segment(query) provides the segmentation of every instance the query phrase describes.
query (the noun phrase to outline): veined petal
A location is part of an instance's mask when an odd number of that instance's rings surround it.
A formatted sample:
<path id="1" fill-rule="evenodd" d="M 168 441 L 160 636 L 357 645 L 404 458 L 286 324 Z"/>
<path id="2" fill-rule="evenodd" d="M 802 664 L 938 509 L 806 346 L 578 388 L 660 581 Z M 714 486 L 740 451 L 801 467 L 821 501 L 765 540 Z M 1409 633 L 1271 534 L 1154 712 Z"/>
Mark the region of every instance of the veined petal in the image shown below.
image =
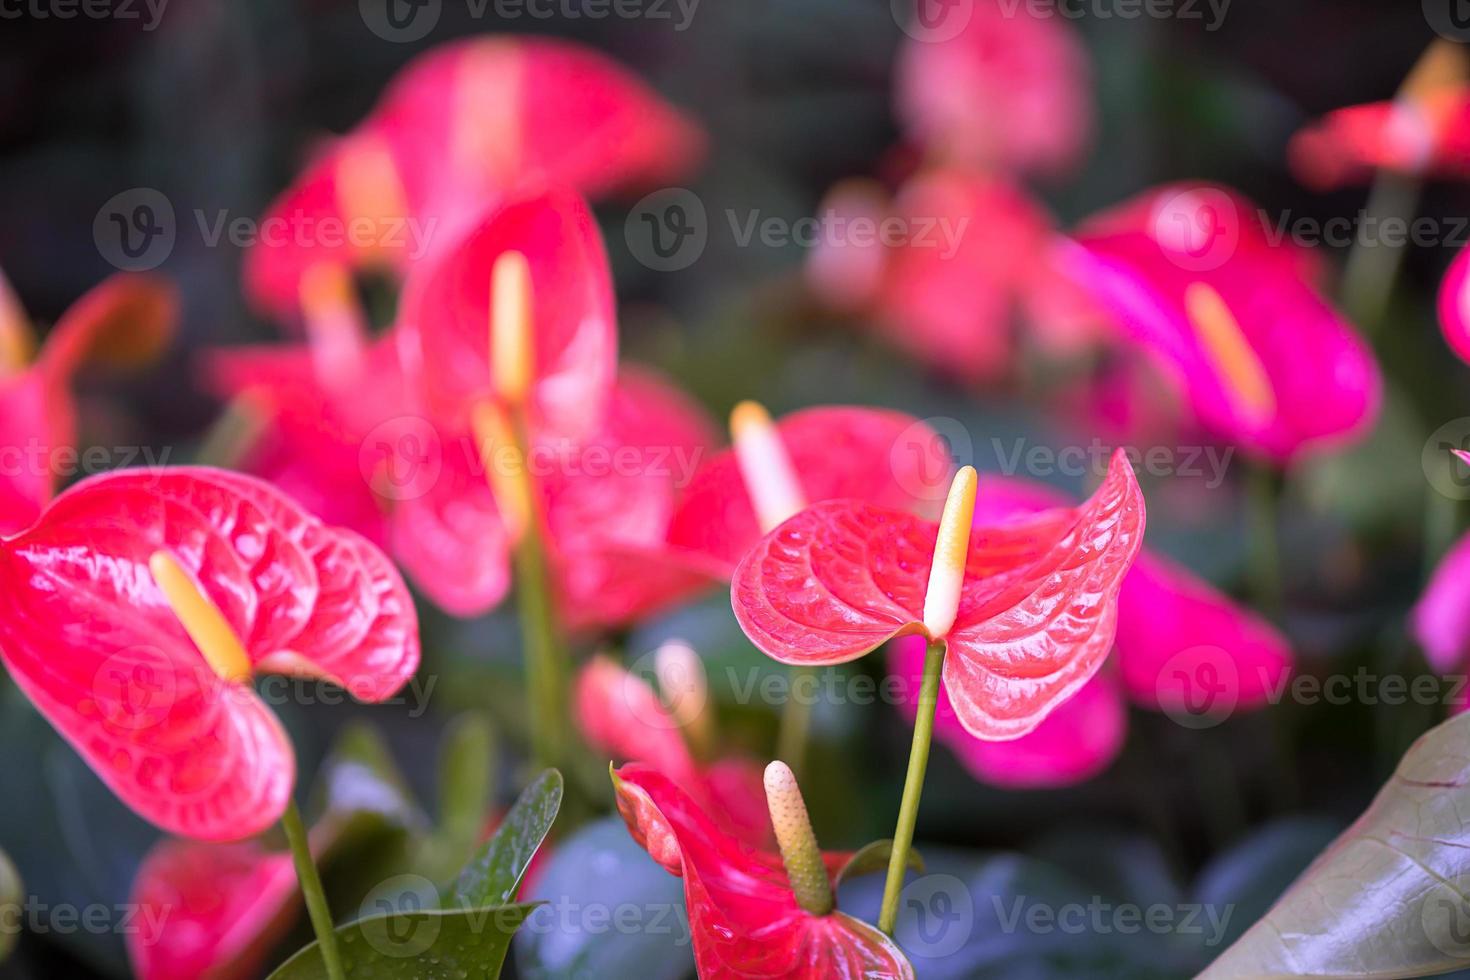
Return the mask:
<path id="1" fill-rule="evenodd" d="M 279 723 L 248 686 L 220 681 L 188 638 L 151 576 L 149 558 L 165 550 L 189 573 L 243 643 L 256 669 L 326 676 L 367 701 L 387 698 L 414 673 L 419 657 L 416 613 L 402 582 L 383 556 L 351 532 L 326 527 L 267 485 L 246 476 L 202 468 L 120 471 L 86 480 L 58 498 L 29 530 L 0 543 L 0 655 L 21 688 L 124 801 L 164 829 L 202 839 L 236 839 L 261 831 L 279 818 L 294 779 L 294 759 Z"/>
<path id="2" fill-rule="evenodd" d="M 1106 480 L 1090 500 L 1079 508 L 1058 510 L 972 532 L 958 614 L 947 639 L 944 681 L 959 718 L 970 732 L 985 738 L 1015 738 L 1026 733 L 1095 674 L 1111 645 L 1117 616 L 1117 592 L 1141 544 L 1144 521 L 1143 500 L 1125 456 L 1116 454 Z M 732 586 L 733 609 L 746 634 L 767 654 L 786 663 L 835 664 L 858 658 L 896 635 L 922 634 L 922 609 L 938 526 L 908 515 L 853 501 L 829 501 L 807 509 L 762 540 L 737 567 Z"/>

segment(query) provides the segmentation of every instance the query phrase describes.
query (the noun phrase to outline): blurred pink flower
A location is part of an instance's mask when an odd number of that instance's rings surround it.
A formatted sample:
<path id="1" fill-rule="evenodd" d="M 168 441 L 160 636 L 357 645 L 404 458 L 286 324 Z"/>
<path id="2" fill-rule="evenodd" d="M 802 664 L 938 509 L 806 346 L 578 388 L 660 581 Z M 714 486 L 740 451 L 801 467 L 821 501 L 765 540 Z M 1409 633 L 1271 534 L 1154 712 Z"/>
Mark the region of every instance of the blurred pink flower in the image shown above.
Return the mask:
<path id="1" fill-rule="evenodd" d="M 1424 650 L 1430 666 L 1440 673 L 1463 671 L 1470 659 L 1470 534 L 1457 542 L 1436 568 L 1421 598 L 1411 613 L 1411 626 L 1415 637 Z"/>
<path id="2" fill-rule="evenodd" d="M 1283 465 L 1311 450 L 1359 438 L 1377 420 L 1382 380 L 1371 350 L 1311 284 L 1317 266 L 1299 247 L 1275 244 L 1260 217 L 1238 195 L 1206 185 L 1171 185 L 1150 191 L 1085 223 L 1062 249 L 1061 267 L 1116 318 L 1126 335 L 1171 375 L 1202 425 L 1250 453 Z"/>
<path id="3" fill-rule="evenodd" d="M 820 300 L 834 310 L 870 318 L 877 333 L 925 364 L 970 383 L 1000 377 L 1012 367 L 1022 322 L 1034 327 L 1033 338 L 1048 348 L 1075 348 L 1086 335 L 1090 310 L 1080 292 L 1056 276 L 1051 264 L 1051 218 L 1020 187 L 1003 178 L 950 169 L 924 172 L 910 179 L 890 202 L 876 182 L 852 181 L 837 185 L 820 207 L 825 232 L 806 266 L 807 281 Z"/>
<path id="4" fill-rule="evenodd" d="M 1449 268 L 1441 285 L 1438 298 L 1438 314 L 1441 330 L 1452 351 L 1463 360 L 1470 362 L 1470 249 L 1461 249 Z"/>
<path id="5" fill-rule="evenodd" d="M 487 37 L 441 45 L 413 61 L 390 83 L 373 112 L 347 135 L 326 141 L 296 181 L 271 205 L 261 222 L 261 239 L 247 251 L 243 273 L 247 295 L 255 307 L 290 324 L 297 321 L 300 279 L 311 266 L 325 262 L 402 274 L 412 262 L 451 244 L 487 210 L 515 194 L 558 185 L 596 196 L 625 187 L 655 186 L 676 178 L 695 165 L 704 145 L 701 130 L 627 70 L 593 50 L 562 41 L 537 38 Z"/>
<path id="6" fill-rule="evenodd" d="M 1002 0 L 977 0 L 972 4 L 951 4 L 935 29 L 916 24 L 900 50 L 895 72 L 895 111 L 906 134 L 933 158 L 946 163 L 1012 173 L 1060 174 L 1074 166 L 1089 142 L 1092 128 L 1091 73 L 1085 49 L 1064 18 L 1039 13 L 1026 3 L 1008 5 Z M 954 21 L 966 17 L 962 27 Z"/>
<path id="7" fill-rule="evenodd" d="M 172 338 L 179 314 L 179 298 L 172 283 L 152 275 L 123 273 L 111 276 L 84 294 L 63 313 L 36 352 L 31 320 L 5 278 L 0 273 L 0 447 L 16 454 L 0 475 L 0 535 L 20 531 L 35 521 L 56 492 L 59 476 L 56 452 L 72 448 L 76 441 L 76 409 L 71 389 L 76 371 L 96 361 L 132 367 L 153 359 Z"/>
<path id="8" fill-rule="evenodd" d="M 1470 86 L 1445 87 L 1414 99 L 1405 98 L 1336 109 L 1294 134 L 1287 153 L 1293 170 L 1302 182 L 1321 191 L 1369 181 L 1380 169 L 1408 175 L 1428 175 L 1461 179 L 1470 177 Z"/>

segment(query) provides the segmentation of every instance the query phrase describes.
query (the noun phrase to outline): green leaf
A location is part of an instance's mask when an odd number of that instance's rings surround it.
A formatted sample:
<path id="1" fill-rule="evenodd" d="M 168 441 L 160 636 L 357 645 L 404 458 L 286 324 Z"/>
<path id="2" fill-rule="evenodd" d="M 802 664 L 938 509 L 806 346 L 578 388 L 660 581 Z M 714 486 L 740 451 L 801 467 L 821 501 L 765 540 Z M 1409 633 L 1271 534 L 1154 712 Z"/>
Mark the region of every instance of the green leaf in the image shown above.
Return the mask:
<path id="1" fill-rule="evenodd" d="M 1427 976 L 1470 967 L 1470 837 L 1470 715 L 1465 713 L 1429 731 L 1413 745 L 1366 812 L 1317 858 L 1267 913 L 1200 976 L 1212 980 L 1282 976 L 1353 977 Z"/>
<path id="2" fill-rule="evenodd" d="M 335 930 L 346 974 L 354 980 L 493 980 L 498 977 L 513 935 L 536 906 L 530 903 L 504 906 L 443 911 L 394 912 L 364 918 Z M 300 950 L 270 976 L 270 980 L 323 980 L 328 976 L 317 942 Z"/>
<path id="3" fill-rule="evenodd" d="M 688 925 L 684 910 L 682 882 L 662 869 L 630 836 L 621 817 L 611 816 L 585 825 L 569 838 L 561 839 L 538 876 L 537 895 L 557 904 L 535 915 L 531 926 L 516 939 L 516 967 L 522 980 L 568 980 L 572 978 L 632 978 L 639 980 L 684 980 L 694 973 Z M 613 928 L 607 916 L 632 916 L 632 921 Z"/>
<path id="4" fill-rule="evenodd" d="M 494 835 L 463 870 L 453 888 L 449 905 L 469 907 L 498 905 L 513 900 L 529 863 L 550 830 L 560 808 L 563 795 L 563 778 L 559 771 L 551 769 L 542 773 L 521 795 L 509 811 Z"/>
<path id="5" fill-rule="evenodd" d="M 872 842 L 855 852 L 837 873 L 834 877 L 834 888 L 840 888 L 844 882 L 850 878 L 886 870 L 890 861 L 893 843 L 891 838 Z M 906 861 L 907 867 L 921 874 L 925 871 L 924 861 L 917 849 L 910 847 Z"/>
<path id="6" fill-rule="evenodd" d="M 25 895 L 24 888 L 19 873 L 4 851 L 0 851 L 0 962 L 4 961 L 11 953 L 19 936 Z"/>

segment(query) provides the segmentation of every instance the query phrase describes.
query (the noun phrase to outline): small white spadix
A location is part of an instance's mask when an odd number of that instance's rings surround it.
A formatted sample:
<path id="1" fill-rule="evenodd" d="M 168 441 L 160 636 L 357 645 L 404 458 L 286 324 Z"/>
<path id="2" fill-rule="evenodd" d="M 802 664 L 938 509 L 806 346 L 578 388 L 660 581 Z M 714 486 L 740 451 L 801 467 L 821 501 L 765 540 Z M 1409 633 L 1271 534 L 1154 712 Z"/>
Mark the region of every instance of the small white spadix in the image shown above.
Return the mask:
<path id="1" fill-rule="evenodd" d="M 949 632 L 955 621 L 965 573 L 978 481 L 975 469 L 966 465 L 955 474 L 941 518 L 923 611 L 923 623 L 930 640 L 939 640 Z"/>
<path id="2" fill-rule="evenodd" d="M 533 370 L 534 350 L 532 336 L 533 293 L 528 261 L 523 253 L 512 250 L 499 254 L 492 268 L 491 291 L 490 355 L 493 387 L 497 397 L 505 404 L 513 406 L 522 404 L 528 396 Z"/>
<path id="3" fill-rule="evenodd" d="M 753 401 L 743 401 L 734 408 L 729 422 L 736 456 L 745 486 L 753 502 L 761 531 L 767 533 L 803 509 L 806 503 L 796 472 L 770 416 L 763 406 Z"/>

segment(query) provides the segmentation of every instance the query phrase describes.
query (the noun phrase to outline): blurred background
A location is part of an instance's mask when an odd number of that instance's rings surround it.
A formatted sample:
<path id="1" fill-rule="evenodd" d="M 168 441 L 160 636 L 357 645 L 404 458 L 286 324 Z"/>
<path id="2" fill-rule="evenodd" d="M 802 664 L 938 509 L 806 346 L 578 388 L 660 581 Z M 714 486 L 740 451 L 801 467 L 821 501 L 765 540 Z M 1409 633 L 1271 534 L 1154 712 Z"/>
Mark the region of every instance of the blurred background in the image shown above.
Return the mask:
<path id="1" fill-rule="evenodd" d="M 665 272 L 641 263 L 626 228 L 637 197 L 597 203 L 617 285 L 624 356 L 662 368 L 721 418 L 739 398 L 759 398 L 776 414 L 819 403 L 878 404 L 960 427 L 981 470 L 999 470 L 1009 446 L 1084 444 L 1093 436 L 1058 396 L 1088 360 L 985 383 L 962 382 L 897 353 L 851 318 L 817 304 L 803 282 L 809 248 L 737 239 L 725 214 L 794 220 L 815 214 L 834 183 L 852 176 L 886 177 L 910 167 L 893 107 L 893 61 L 906 36 L 892 4 L 870 0 L 705 0 L 660 18 L 502 17 L 459 0 L 442 0 L 434 27 L 416 41 L 384 39 L 353 0 L 178 0 L 63 18 L 61 0 L 0 1 L 0 265 L 36 321 L 47 323 L 113 269 L 93 233 L 99 211 L 118 194 L 151 187 L 173 206 L 177 239 L 158 268 L 182 289 L 181 333 L 165 362 L 140 377 L 88 379 L 81 389 L 83 445 L 147 445 L 176 463 L 195 458 L 222 409 L 197 381 L 202 350 L 281 337 L 242 297 L 240 248 L 200 224 L 263 214 L 325 134 L 345 132 L 366 115 L 395 71 L 432 46 L 469 35 L 534 33 L 576 40 L 619 60 L 707 128 L 708 157 L 686 182 L 709 216 L 709 244 L 687 267 Z M 1311 857 L 1362 810 L 1412 740 L 1447 714 L 1444 705 L 1291 700 L 1197 729 L 1157 712 L 1131 709 L 1126 747 L 1101 775 L 1062 789 L 1006 791 L 979 783 L 942 747 L 933 756 L 918 837 L 932 867 L 961 882 L 974 903 L 965 942 L 920 961 L 920 977 L 1190 976 L 1259 915 Z M 1220 17 L 1120 18 L 1081 4 L 1068 20 L 1091 60 L 1092 141 L 1068 174 L 1030 183 L 1061 228 L 1161 182 L 1215 180 L 1244 192 L 1272 216 L 1321 221 L 1362 209 L 1367 188 L 1314 192 L 1287 169 L 1286 141 L 1307 122 L 1338 106 L 1388 99 L 1435 35 L 1419 5 L 1351 0 L 1233 2 Z M 1424 657 L 1405 636 L 1405 619 L 1438 555 L 1426 542 L 1422 449 L 1434 429 L 1470 414 L 1465 372 L 1435 329 L 1434 294 L 1458 244 L 1405 250 L 1403 274 L 1375 342 L 1389 383 L 1379 427 L 1357 447 L 1292 468 L 1278 499 L 1284 603 L 1278 618 L 1304 675 L 1421 674 Z M 108 908 L 108 928 L 67 927 L 56 915 L 33 917 L 0 977 L 127 977 L 118 913 L 155 832 L 120 805 L 12 688 L 0 703 L 0 846 L 18 865 L 30 907 Z M 297 743 L 306 784 L 346 725 L 366 719 L 381 732 L 412 799 L 433 800 L 441 732 L 461 711 L 486 711 L 499 734 L 502 799 L 523 779 L 516 626 L 508 613 L 459 623 L 425 608 L 426 671 L 441 678 L 426 706 L 279 708 Z M 818 705 L 808 794 L 824 847 L 849 848 L 889 833 L 908 749 L 910 725 L 888 705 Z M 1150 485 L 1150 542 L 1231 594 L 1249 595 L 1246 476 L 1236 467 L 1218 493 Z M 763 758 L 777 723 L 769 708 L 738 702 L 720 678 L 776 668 L 747 644 L 720 593 L 620 638 L 630 661 L 677 634 L 702 651 L 733 738 Z M 687 942 L 676 929 L 612 936 L 532 929 L 515 957 L 522 977 L 692 977 Z M 627 840 L 620 824 L 601 822 L 558 848 L 544 873 L 543 894 L 584 893 L 586 901 L 679 904 L 679 886 Z M 1005 895 L 1231 909 L 1220 932 L 1087 936 L 1004 929 Z M 1470 186 L 1446 181 L 1427 185 L 1419 210 L 1440 217 L 1470 214 Z M 871 910 L 879 882 L 858 884 L 843 907 Z M 386 824 L 364 833 L 368 855 L 399 831 Z M 1090 489 L 1082 477 L 1050 478 L 1072 494 Z M 882 676 L 880 656 L 850 668 Z M 1325 247 L 1335 271 L 1348 250 Z M 304 941 L 303 925 L 280 948 Z"/>

